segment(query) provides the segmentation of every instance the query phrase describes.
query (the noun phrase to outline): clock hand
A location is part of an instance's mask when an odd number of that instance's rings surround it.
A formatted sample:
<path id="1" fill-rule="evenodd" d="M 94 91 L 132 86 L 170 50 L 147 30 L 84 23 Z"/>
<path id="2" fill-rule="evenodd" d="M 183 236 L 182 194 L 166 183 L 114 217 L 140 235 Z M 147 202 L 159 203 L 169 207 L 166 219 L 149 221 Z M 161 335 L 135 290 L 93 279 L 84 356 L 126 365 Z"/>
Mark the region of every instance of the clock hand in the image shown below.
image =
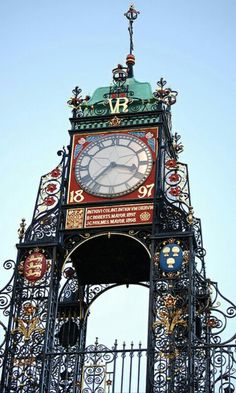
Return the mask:
<path id="1" fill-rule="evenodd" d="M 130 166 L 122 164 L 119 164 L 113 161 L 109 163 L 109 165 L 100 172 L 93 180 L 96 181 L 101 177 L 103 176 L 113 168 L 122 168 L 127 169 L 133 171 L 137 170 L 137 168 L 135 164 L 133 164 Z"/>
<path id="2" fill-rule="evenodd" d="M 116 163 L 112 162 L 105 168 L 95 177 L 94 177 L 93 181 L 94 179 L 95 181 L 99 178 L 105 174 L 106 174 L 107 171 L 113 167 L 114 167 L 114 164 Z"/>
<path id="3" fill-rule="evenodd" d="M 137 168 L 135 164 L 133 164 L 130 166 L 123 164 L 117 164 L 114 166 L 121 168 L 128 169 L 132 171 L 133 171 L 137 170 Z"/>

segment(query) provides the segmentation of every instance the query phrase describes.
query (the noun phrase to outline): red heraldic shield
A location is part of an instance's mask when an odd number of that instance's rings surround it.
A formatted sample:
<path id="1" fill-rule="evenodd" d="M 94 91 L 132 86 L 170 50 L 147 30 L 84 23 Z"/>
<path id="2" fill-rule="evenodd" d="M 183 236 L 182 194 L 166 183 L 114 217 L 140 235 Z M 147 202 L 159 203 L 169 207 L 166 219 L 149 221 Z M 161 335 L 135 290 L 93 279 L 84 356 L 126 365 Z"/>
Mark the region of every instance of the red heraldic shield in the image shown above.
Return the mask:
<path id="1" fill-rule="evenodd" d="M 34 282 L 41 279 L 44 275 L 46 271 L 47 265 L 45 255 L 39 252 L 33 252 L 33 253 L 29 255 L 26 259 L 24 263 L 24 277 L 29 281 Z"/>

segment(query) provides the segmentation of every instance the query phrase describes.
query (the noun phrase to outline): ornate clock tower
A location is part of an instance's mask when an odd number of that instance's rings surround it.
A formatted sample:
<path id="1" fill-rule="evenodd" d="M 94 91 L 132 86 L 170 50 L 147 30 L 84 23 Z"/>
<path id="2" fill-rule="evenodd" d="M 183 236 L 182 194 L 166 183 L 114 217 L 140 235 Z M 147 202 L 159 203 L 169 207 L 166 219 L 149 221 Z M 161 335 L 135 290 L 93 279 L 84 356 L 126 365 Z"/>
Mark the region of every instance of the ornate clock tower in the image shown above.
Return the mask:
<path id="1" fill-rule="evenodd" d="M 130 52 L 126 59 L 126 66 L 119 65 L 112 70 L 113 80 L 111 86 L 98 88 L 91 97 L 83 97 L 80 89 L 76 86 L 68 103 L 72 109 L 69 149 L 60 150 L 61 162 L 41 179 L 32 222 L 26 230 L 23 220 L 19 232 L 18 254 L 11 281 L 2 289 L 0 307 L 5 317 L 0 323 L 4 333 L 0 354 L 2 370 L 1 393 L 45 393 L 50 392 L 103 393 L 198 393 L 231 393 L 235 391 L 235 336 L 224 341 L 220 335 L 236 313 L 236 307 L 225 298 L 220 312 L 217 304 L 220 293 L 216 283 L 206 279 L 200 220 L 194 217 L 190 196 L 187 166 L 178 159 L 183 147 L 179 135 L 172 131 L 171 107 L 176 101 L 177 92 L 166 87 L 166 81 L 161 77 L 153 94 L 149 83 L 138 82 L 133 75 L 135 60 L 133 53 L 133 24 L 139 13 L 132 5 L 125 15 L 129 21 Z M 146 346 L 119 347 L 117 341 L 111 349 L 97 340 L 93 343 L 86 343 L 86 334 L 91 305 L 105 292 L 118 286 L 131 284 L 146 287 L 149 292 L 149 313 Z M 13 262 L 7 261 L 4 266 L 8 269 Z"/>

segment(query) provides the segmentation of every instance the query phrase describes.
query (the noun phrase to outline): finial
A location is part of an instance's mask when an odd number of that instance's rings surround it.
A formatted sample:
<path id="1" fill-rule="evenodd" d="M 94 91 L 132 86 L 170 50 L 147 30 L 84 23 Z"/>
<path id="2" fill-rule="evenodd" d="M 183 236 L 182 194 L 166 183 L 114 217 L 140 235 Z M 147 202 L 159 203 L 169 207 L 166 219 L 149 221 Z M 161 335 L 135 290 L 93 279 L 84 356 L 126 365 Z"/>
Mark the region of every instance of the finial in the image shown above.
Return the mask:
<path id="1" fill-rule="evenodd" d="M 73 116 L 76 117 L 76 114 L 80 116 L 82 116 L 82 112 L 81 105 L 90 100 L 90 96 L 85 96 L 85 98 L 82 98 L 81 94 L 82 90 L 77 86 L 72 90 L 73 96 L 67 102 L 68 105 L 72 108 Z"/>
<path id="2" fill-rule="evenodd" d="M 26 222 L 24 221 L 27 221 L 23 218 L 22 218 L 19 229 L 18 230 L 18 235 L 20 242 L 22 241 L 25 233 Z"/>
<path id="3" fill-rule="evenodd" d="M 171 88 L 167 88 L 163 87 L 165 86 L 167 82 L 161 77 L 159 81 L 157 83 L 158 86 L 155 92 L 154 93 L 154 98 L 159 102 L 161 102 L 165 104 L 169 107 L 174 104 L 175 104 L 176 100 L 176 96 L 178 95 L 178 92 L 173 90 Z"/>
<path id="4" fill-rule="evenodd" d="M 187 216 L 187 222 L 191 225 L 193 224 L 194 220 L 194 211 L 192 206 L 189 206 L 189 212 Z"/>
<path id="5" fill-rule="evenodd" d="M 113 76 L 113 80 L 114 84 L 120 87 L 126 82 L 128 75 L 127 69 L 120 64 L 118 64 L 117 67 L 112 70 Z"/>
<path id="6" fill-rule="evenodd" d="M 130 40 L 130 53 L 131 55 L 134 49 L 133 40 L 133 24 L 134 20 L 136 20 L 138 15 L 140 12 L 136 10 L 134 4 L 131 4 L 128 11 L 124 14 L 129 21 L 128 32 L 129 30 Z"/>

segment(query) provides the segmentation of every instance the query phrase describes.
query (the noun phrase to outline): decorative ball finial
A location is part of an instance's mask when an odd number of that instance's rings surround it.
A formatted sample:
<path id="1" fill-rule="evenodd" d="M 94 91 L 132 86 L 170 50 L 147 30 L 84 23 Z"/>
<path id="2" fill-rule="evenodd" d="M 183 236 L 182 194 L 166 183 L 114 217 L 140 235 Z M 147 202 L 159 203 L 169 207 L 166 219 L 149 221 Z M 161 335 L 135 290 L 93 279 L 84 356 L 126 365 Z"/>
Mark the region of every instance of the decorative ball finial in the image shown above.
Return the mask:
<path id="1" fill-rule="evenodd" d="M 128 66 L 132 65 L 131 66 L 135 65 L 135 56 L 133 54 L 129 54 L 128 56 L 127 54 L 126 61 L 127 66 Z"/>

